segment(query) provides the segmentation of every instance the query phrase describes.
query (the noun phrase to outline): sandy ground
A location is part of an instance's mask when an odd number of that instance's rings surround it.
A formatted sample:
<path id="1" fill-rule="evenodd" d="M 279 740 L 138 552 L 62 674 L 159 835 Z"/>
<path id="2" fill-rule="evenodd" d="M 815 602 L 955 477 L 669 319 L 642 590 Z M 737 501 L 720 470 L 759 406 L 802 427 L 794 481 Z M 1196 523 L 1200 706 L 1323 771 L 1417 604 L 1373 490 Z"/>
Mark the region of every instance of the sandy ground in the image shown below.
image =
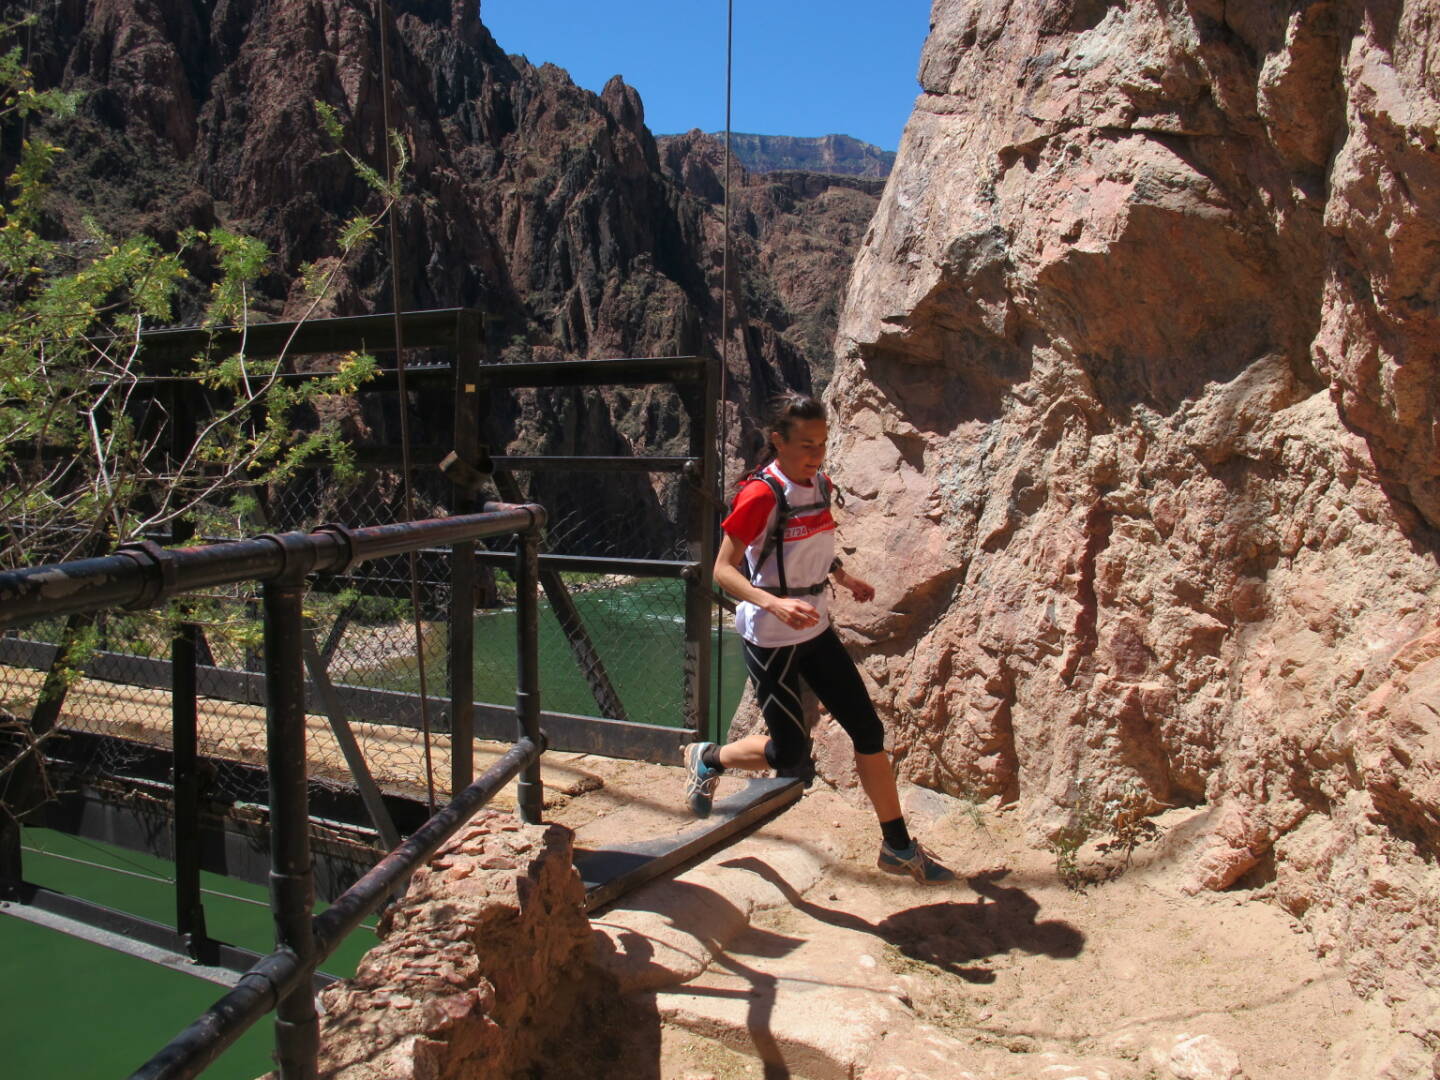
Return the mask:
<path id="1" fill-rule="evenodd" d="M 925 887 L 875 870 L 878 835 L 868 808 L 818 782 L 793 809 L 669 881 L 656 882 L 594 916 L 602 956 L 617 973 L 626 996 L 626 1039 L 592 1048 L 627 1076 L 690 1080 L 735 1077 L 859 1077 L 874 1080 L 1106 1080 L 1293 1080 L 1355 1080 L 1376 1075 L 1391 1035 L 1384 1007 L 1357 999 L 1339 970 L 1315 958 L 1298 924 L 1257 892 L 1186 897 L 1170 886 L 1167 860 L 1151 851 L 1135 853 L 1144 866 L 1080 892 L 1060 882 L 1053 854 L 1026 847 L 1013 812 L 969 805 L 917 789 L 906 792 L 907 817 L 927 845 L 958 875 L 951 885 Z M 575 828 L 581 846 L 687 825 L 679 770 L 583 758 L 572 763 L 605 786 L 556 806 L 550 816 Z"/>
<path id="2" fill-rule="evenodd" d="M 925 887 L 875 870 L 878 832 L 863 799 L 817 782 L 792 809 L 676 875 L 645 887 L 595 915 L 597 957 L 617 979 L 613 999 L 577 1030 L 571 1056 L 541 1074 L 558 1080 L 571 1075 L 700 1080 L 790 1077 L 934 1080 L 1359 1080 L 1377 1075 L 1391 1034 L 1384 1007 L 1356 998 L 1339 970 L 1314 956 L 1302 929 L 1258 890 L 1188 897 L 1172 886 L 1162 836 L 1118 879 L 1077 890 L 1061 883 L 1053 854 L 1028 848 L 1012 811 L 963 803 L 915 788 L 904 793 L 913 830 L 958 877 L 947 886 Z M 681 769 L 551 753 L 545 757 L 546 818 L 575 829 L 577 846 L 592 848 L 675 832 L 694 824 L 684 807 Z M 114 733 L 135 737 L 168 729 L 168 695 L 81 680 L 66 705 L 94 731 L 100 717 L 116 717 Z M 202 722 L 212 752 L 263 761 L 264 717 L 261 709 L 207 701 Z M 414 732 L 356 725 L 381 785 L 415 790 L 421 774 Z M 338 775 L 341 760 L 324 718 L 313 717 L 311 755 L 318 770 Z M 448 773 L 448 744 L 436 739 L 432 765 L 442 788 Z M 476 752 L 477 775 L 505 748 L 487 744 Z M 11 692 L 39 677 L 6 669 Z M 743 781 L 726 777 L 720 795 Z M 496 805 L 513 807 L 513 788 Z"/>

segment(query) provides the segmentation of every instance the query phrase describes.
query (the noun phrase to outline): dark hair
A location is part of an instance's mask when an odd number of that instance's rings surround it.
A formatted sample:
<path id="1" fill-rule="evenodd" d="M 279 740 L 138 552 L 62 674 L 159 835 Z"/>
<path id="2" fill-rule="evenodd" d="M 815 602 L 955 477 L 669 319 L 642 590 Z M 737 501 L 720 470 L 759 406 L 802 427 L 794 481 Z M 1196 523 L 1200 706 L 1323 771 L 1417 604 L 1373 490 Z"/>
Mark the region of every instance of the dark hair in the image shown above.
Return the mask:
<path id="1" fill-rule="evenodd" d="M 763 430 L 766 436 L 762 457 L 752 470 L 741 479 L 742 484 L 776 457 L 778 453 L 767 435 L 777 433 L 788 440 L 791 427 L 798 422 L 817 420 L 828 420 L 825 406 L 813 397 L 793 391 L 785 391 L 771 399 Z"/>
<path id="2" fill-rule="evenodd" d="M 772 399 L 766 419 L 765 429 L 766 433 L 779 433 L 787 439 L 791 425 L 798 421 L 827 420 L 827 415 L 824 405 L 812 397 L 793 391 L 786 391 Z"/>

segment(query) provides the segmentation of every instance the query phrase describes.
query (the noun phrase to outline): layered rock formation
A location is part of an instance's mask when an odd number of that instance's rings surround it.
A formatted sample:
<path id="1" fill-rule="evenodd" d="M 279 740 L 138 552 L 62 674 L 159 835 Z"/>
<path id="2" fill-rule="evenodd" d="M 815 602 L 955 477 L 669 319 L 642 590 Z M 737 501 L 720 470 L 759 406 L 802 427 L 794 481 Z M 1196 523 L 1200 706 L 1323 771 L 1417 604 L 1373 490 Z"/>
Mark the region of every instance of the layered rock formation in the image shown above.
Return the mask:
<path id="1" fill-rule="evenodd" d="M 320 1071 L 337 1080 L 502 1079 L 527 1074 L 539 1064 L 565 1060 L 564 1048 L 601 976 L 594 970 L 592 932 L 583 911 L 584 889 L 572 865 L 571 834 L 560 826 L 524 826 L 494 811 L 482 811 L 413 879 L 407 894 L 384 914 L 379 927 L 381 943 L 367 953 L 354 977 L 329 987 L 322 996 Z"/>
<path id="2" fill-rule="evenodd" d="M 403 309 L 473 305 L 503 319 L 491 328 L 501 355 L 510 360 L 722 353 L 722 296 L 729 296 L 732 447 L 752 442 L 752 403 L 787 387 L 809 389 L 811 364 L 827 361 L 843 278 L 878 195 L 878 185 L 841 178 L 767 178 L 751 184 L 737 168 L 736 186 L 751 189 L 732 259 L 732 281 L 723 283 L 721 185 L 713 144 L 704 138 L 671 140 L 662 160 L 637 93 L 616 76 L 599 96 L 576 87 L 563 70 L 507 56 L 482 25 L 477 3 L 407 0 L 390 5 L 391 120 L 412 158 L 394 218 L 400 241 L 399 294 Z M 296 316 L 307 307 L 299 276 L 304 263 L 334 264 L 336 231 L 356 211 L 377 209 L 377 197 L 321 133 L 313 103 L 333 106 L 347 133 L 346 151 L 380 168 L 385 90 L 375 4 L 365 0 L 226 0 L 216 3 L 108 1 L 53 5 L 42 12 L 27 53 L 41 83 L 83 90 L 81 114 L 56 133 L 66 147 L 54 202 L 55 231 L 83 236 L 87 215 L 120 236 L 139 229 L 164 238 L 187 226 L 225 226 L 261 236 L 276 256 L 253 301 L 263 315 Z M 487 435 L 497 448 L 518 437 L 526 450 L 618 454 L 683 447 L 689 420 L 673 401 L 648 391 L 617 390 L 601 397 L 541 396 L 500 411 Z M 392 310 L 390 265 L 384 243 L 343 269 L 322 315 Z M 668 508 L 640 477 L 619 478 L 605 496 L 623 502 L 624 529 L 662 536 Z M 595 484 L 535 491 L 535 495 L 598 519 Z M 450 402 L 440 401 L 422 431 L 444 441 Z"/>
<path id="3" fill-rule="evenodd" d="M 894 165 L 895 153 L 845 135 L 834 134 L 818 137 L 749 134 L 731 132 L 731 147 L 737 159 L 749 170 L 759 172 L 796 170 L 871 178 L 886 178 Z M 715 133 L 713 137 L 723 139 L 723 133 Z"/>
<path id="4" fill-rule="evenodd" d="M 1084 0 L 936 0 L 921 69 L 923 90 L 849 288 L 830 399 L 840 420 L 834 447 L 838 478 L 853 494 L 840 537 L 881 589 L 877 608 L 847 610 L 909 779 L 969 797 L 1020 801 L 1037 843 L 1142 813 L 1189 818 L 1185 870 L 1190 889 L 1264 886 L 1304 921 L 1320 950 L 1343 958 L 1354 981 L 1395 1004 L 1400 1037 L 1386 1077 L 1429 1076 L 1440 1035 L 1440 504 L 1437 500 L 1436 332 L 1440 283 L 1440 95 L 1427 59 L 1440 44 L 1433 5 L 1424 2 L 1177 0 L 1145 5 Z"/>

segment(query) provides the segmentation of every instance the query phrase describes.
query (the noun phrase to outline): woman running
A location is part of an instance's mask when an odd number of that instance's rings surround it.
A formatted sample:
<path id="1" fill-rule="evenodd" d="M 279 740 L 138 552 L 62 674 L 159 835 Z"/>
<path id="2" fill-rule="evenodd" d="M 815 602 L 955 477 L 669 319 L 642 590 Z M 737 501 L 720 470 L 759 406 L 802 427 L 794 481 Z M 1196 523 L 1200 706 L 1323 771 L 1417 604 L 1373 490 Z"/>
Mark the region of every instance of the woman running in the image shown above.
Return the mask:
<path id="1" fill-rule="evenodd" d="M 828 427 L 824 406 L 811 397 L 790 393 L 777 400 L 769 425 L 767 459 L 743 481 L 730 515 L 722 522 L 723 536 L 714 569 L 714 580 L 737 600 L 736 626 L 743 639 L 746 664 L 769 734 L 755 734 L 722 746 L 707 741 L 686 747 L 687 801 L 697 817 L 709 815 L 717 781 L 727 768 L 792 770 L 809 758 L 810 742 L 801 707 L 800 682 L 802 678 L 852 739 L 860 782 L 879 818 L 882 837 L 877 864 L 880 869 L 930 884 L 952 879 L 952 872 L 939 864 L 907 832 L 891 764 L 883 744 L 884 731 L 856 667 L 837 636 L 828 616 L 828 582 L 831 578 L 863 603 L 874 598 L 871 584 L 846 572 L 835 554 L 835 524 L 830 511 L 831 482 L 820 470 L 826 451 Z"/>

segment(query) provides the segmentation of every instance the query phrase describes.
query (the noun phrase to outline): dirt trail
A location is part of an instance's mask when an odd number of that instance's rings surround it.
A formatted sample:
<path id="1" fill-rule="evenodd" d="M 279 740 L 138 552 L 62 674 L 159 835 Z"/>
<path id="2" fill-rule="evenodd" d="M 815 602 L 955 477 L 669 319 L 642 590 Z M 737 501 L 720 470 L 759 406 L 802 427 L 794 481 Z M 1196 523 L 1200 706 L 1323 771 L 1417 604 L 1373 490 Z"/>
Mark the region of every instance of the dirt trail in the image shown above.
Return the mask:
<path id="1" fill-rule="evenodd" d="M 602 955 L 626 991 L 626 1039 L 603 1048 L 629 1076 L 674 1078 L 793 1077 L 929 1080 L 1356 1080 L 1377 1075 L 1391 1034 L 1385 1009 L 1357 998 L 1338 969 L 1315 957 L 1299 925 L 1257 891 L 1189 897 L 1170 887 L 1163 855 L 1113 881 L 1078 892 L 1060 883 L 1053 855 L 1026 847 L 1012 813 L 970 806 L 917 789 L 906 792 L 907 814 L 925 841 L 958 875 L 951 886 L 923 887 L 873 869 L 878 837 L 868 810 L 818 783 L 792 810 L 670 881 L 654 883 L 594 917 Z M 572 764 L 605 786 L 553 808 L 550 816 L 577 829 L 577 844 L 592 845 L 685 825 L 679 770 L 578 757 Z"/>
<path id="2" fill-rule="evenodd" d="M 1119 879 L 1077 891 L 1061 883 L 1053 855 L 1026 847 L 1014 814 L 913 789 L 905 792 L 907 815 L 918 835 L 958 876 L 951 885 L 927 888 L 876 871 L 877 830 L 866 806 L 818 782 L 794 808 L 674 878 L 652 884 L 595 916 L 597 954 L 620 982 L 623 1022 L 588 1025 L 598 1041 L 575 1045 L 587 1074 L 678 1080 L 785 1077 L 908 1080 L 1360 1080 L 1380 1075 L 1392 1032 L 1383 1006 L 1357 998 L 1336 967 L 1315 956 L 1300 926 L 1257 890 L 1188 897 L 1171 884 L 1163 836 Z M 546 818 L 575 829 L 577 846 L 593 848 L 677 831 L 694 823 L 684 807 L 681 769 L 554 753 L 545 756 Z M 169 724 L 168 695 L 81 680 L 66 708 L 88 728 L 162 741 Z M 263 762 L 263 709 L 206 700 L 201 723 L 212 753 Z M 414 791 L 423 781 L 414 731 L 357 724 L 357 733 L 383 786 Z M 311 717 L 311 757 L 317 771 L 338 774 L 344 769 L 325 720 Z M 477 775 L 506 748 L 483 743 L 476 755 Z M 433 747 L 436 778 L 448 777 L 448 742 Z M 4 672 L 16 689 L 28 678 L 12 669 Z M 513 808 L 513 790 L 505 791 L 495 805 Z M 720 796 L 742 782 L 726 777 Z"/>

